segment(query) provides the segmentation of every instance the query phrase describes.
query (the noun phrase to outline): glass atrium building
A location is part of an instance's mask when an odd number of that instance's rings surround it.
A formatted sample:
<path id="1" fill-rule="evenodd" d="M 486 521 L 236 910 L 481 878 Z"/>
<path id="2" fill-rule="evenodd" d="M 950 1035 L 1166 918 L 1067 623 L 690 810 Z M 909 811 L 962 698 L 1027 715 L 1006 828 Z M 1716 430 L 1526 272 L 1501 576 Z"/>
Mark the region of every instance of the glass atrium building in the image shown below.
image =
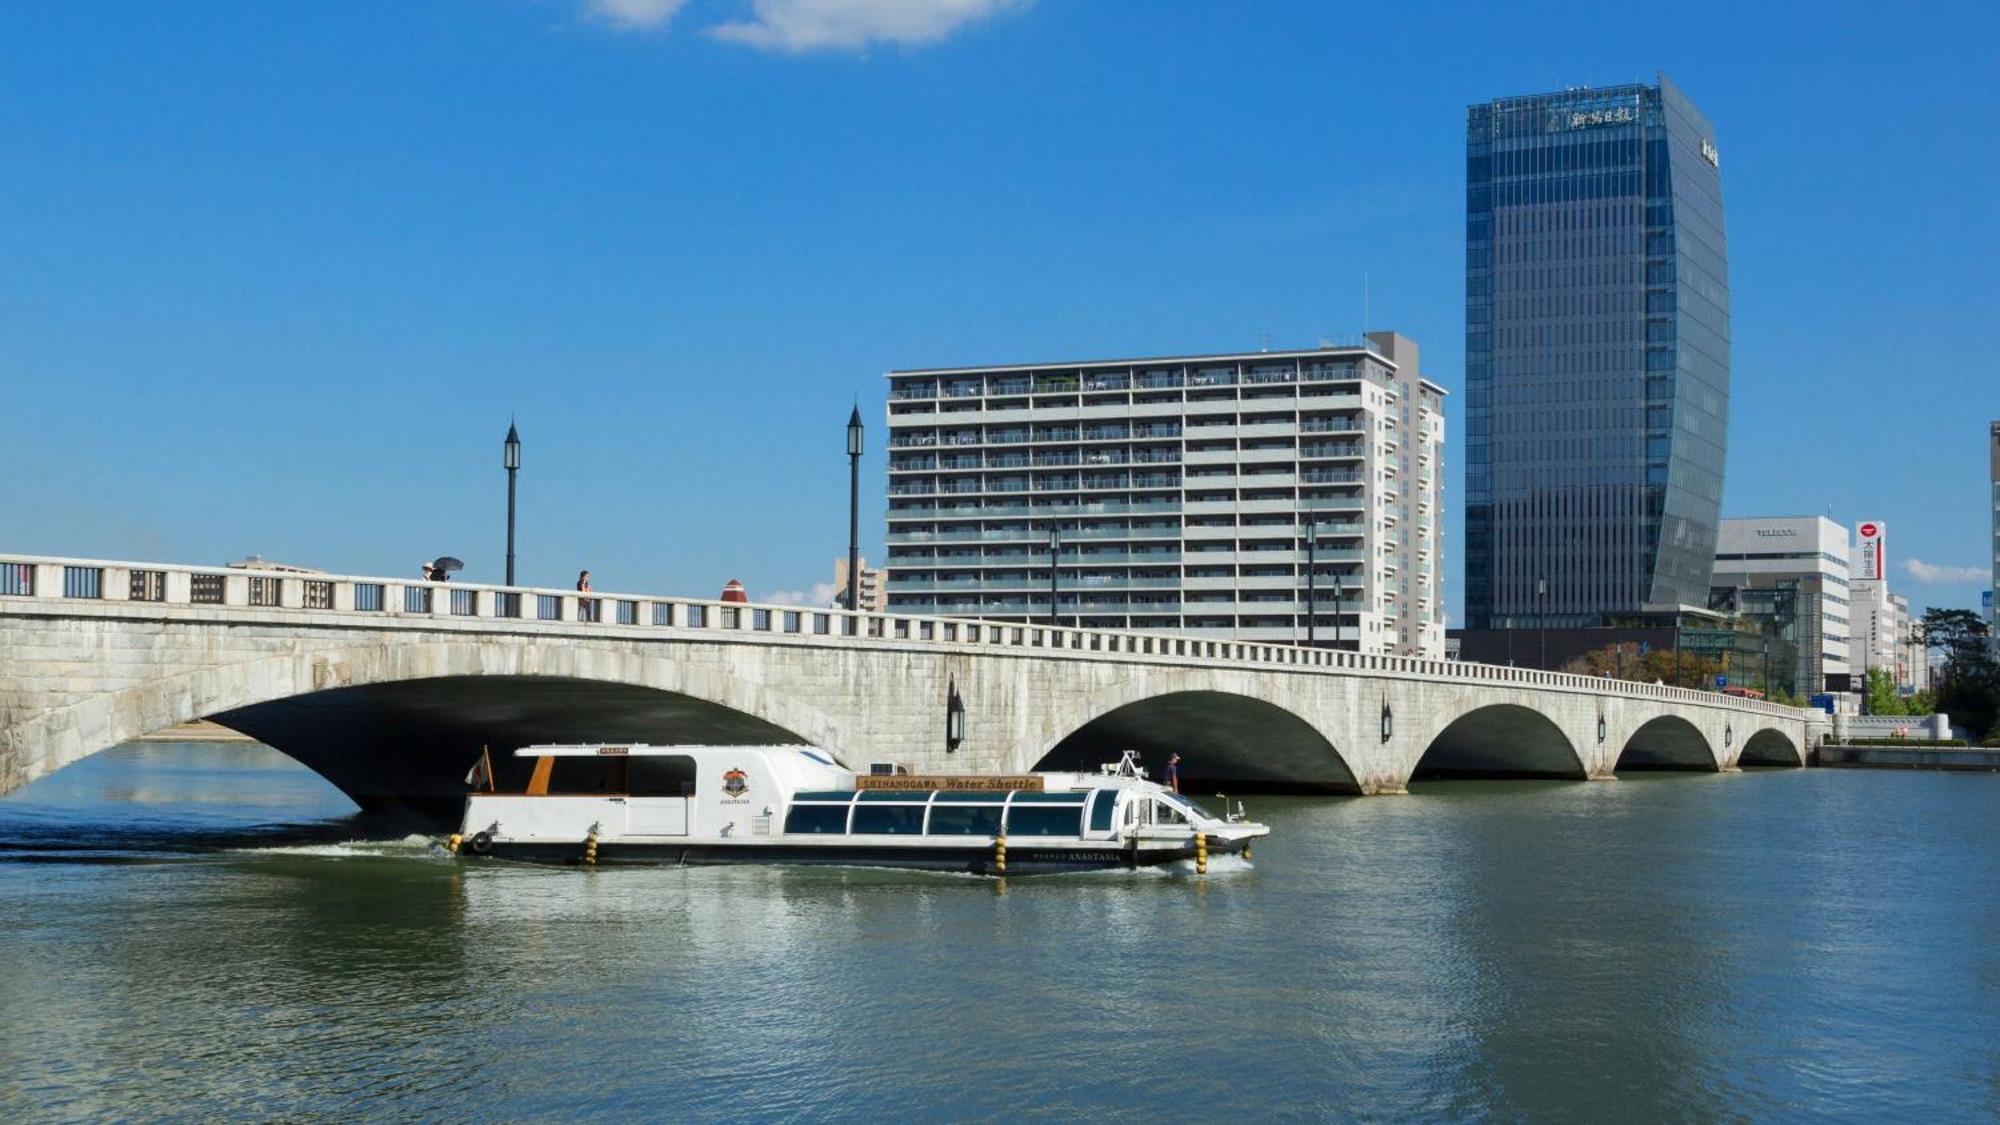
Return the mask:
<path id="1" fill-rule="evenodd" d="M 1467 120 L 1466 611 L 1469 629 L 1589 628 L 1707 603 L 1723 480 L 1729 393 L 1729 299 L 1718 151 L 1713 127 L 1663 74 L 1657 83 L 1506 98 L 1469 107 Z"/>

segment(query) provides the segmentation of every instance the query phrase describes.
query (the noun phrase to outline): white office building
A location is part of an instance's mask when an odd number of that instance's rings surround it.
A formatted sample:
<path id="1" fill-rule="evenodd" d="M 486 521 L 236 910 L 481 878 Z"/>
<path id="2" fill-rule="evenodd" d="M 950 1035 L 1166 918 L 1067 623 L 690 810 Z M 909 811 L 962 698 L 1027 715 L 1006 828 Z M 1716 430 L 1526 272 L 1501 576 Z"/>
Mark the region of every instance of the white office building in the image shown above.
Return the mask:
<path id="1" fill-rule="evenodd" d="M 1896 683 L 1901 691 L 1908 693 L 1926 691 L 1929 686 L 1929 673 L 1926 650 L 1922 646 L 1917 636 L 1917 621 L 1912 618 L 1908 599 L 1902 594 L 1890 593 L 1889 598 L 1896 651 Z"/>
<path id="2" fill-rule="evenodd" d="M 1216 637 L 1344 647 L 1366 652 L 1442 657 L 1441 518 L 1444 390 L 1419 374 L 1417 345 L 1400 335 L 1380 331 L 1354 346 L 1231 354 L 889 372 L 889 608 L 901 612 L 1037 621 L 1051 619 L 1051 553 L 1056 616 L 1063 624 L 1180 632 Z"/>
<path id="3" fill-rule="evenodd" d="M 1807 695 L 1824 690 L 1828 676 L 1841 677 L 1850 673 L 1850 545 L 1848 528 L 1824 517 L 1759 517 L 1721 519 L 1712 583 L 1716 587 L 1775 588 L 1794 583 L 1798 592 L 1794 611 L 1798 624 L 1799 667 L 1796 681 Z"/>
<path id="4" fill-rule="evenodd" d="M 1868 671 L 1881 668 L 1896 678 L 1898 649 L 1896 613 L 1888 583 L 1885 524 L 1878 520 L 1862 520 L 1857 524 L 1854 551 L 1855 572 L 1850 585 L 1850 663 L 1856 691 L 1862 691 Z"/>

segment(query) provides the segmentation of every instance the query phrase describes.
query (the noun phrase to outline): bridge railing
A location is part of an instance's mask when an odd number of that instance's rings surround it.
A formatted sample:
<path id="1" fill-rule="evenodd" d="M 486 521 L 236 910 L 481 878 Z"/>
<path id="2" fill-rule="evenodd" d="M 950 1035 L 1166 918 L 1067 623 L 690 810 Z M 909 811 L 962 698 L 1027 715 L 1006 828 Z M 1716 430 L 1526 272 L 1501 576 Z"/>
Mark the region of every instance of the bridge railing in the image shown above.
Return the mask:
<path id="1" fill-rule="evenodd" d="M 264 570 L 0 554 L 0 613 L 24 602 L 117 603 L 178 607 L 281 619 L 339 615 L 352 624 L 389 620 L 434 619 L 445 627 L 478 622 L 481 628 L 578 628 L 622 635 L 698 631 L 710 634 L 747 633 L 810 641 L 847 639 L 1026 650 L 1036 655 L 1066 657 L 1115 656 L 1266 668 L 1361 672 L 1445 681 L 1489 683 L 1704 705 L 1784 719 L 1799 719 L 1799 709 L 1693 689 L 1489 664 L 1370 654 L 1324 648 L 1133 631 L 1086 629 L 952 617 L 931 617 L 716 600 Z"/>

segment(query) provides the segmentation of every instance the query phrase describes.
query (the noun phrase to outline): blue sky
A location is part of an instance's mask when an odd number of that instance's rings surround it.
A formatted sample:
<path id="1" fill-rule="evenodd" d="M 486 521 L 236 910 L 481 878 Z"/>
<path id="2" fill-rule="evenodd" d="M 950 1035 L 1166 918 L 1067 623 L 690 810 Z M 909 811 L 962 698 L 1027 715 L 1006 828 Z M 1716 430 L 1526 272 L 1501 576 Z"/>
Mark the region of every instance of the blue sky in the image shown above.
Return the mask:
<path id="1" fill-rule="evenodd" d="M 1462 387 L 1463 107 L 1491 96 L 1646 79 L 1664 68 L 1718 125 L 1730 242 L 1736 349 L 1726 514 L 1816 514 L 1885 520 L 1899 587 L 1917 604 L 1976 605 L 1986 558 L 1985 422 L 2000 415 L 1995 359 L 2000 163 L 1991 5 L 1403 5 L 1127 3 L 1116 0 L 439 0 L 433 3 L 50 4 L 0 8 L 0 551 L 217 562 L 252 553 L 351 573 L 405 573 L 436 552 L 465 557 L 470 580 L 499 579 L 504 505 L 499 443 L 513 414 L 523 433 L 521 579 L 563 585 L 587 565 L 602 589 L 711 594 L 735 576 L 761 597 L 827 582 L 846 535 L 841 425 L 857 396 L 871 425 L 864 479 L 864 553 L 882 554 L 882 372 L 888 368 L 1301 345 L 1360 330 L 1365 272 L 1374 326 L 1418 340 L 1428 376 Z M 1448 502 L 1458 542 L 1460 425 L 1453 408 Z M 1901 569 L 1911 558 L 1945 572 L 1924 585 Z"/>

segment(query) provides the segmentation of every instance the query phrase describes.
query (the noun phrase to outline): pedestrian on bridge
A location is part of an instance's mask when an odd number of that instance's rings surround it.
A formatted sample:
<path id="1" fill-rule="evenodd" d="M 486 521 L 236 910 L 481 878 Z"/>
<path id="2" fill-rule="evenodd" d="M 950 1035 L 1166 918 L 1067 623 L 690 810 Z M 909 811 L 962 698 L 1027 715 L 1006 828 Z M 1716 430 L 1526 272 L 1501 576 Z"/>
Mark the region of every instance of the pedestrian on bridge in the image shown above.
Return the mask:
<path id="1" fill-rule="evenodd" d="M 579 620 L 590 621 L 595 620 L 595 600 L 581 596 L 578 600 Z M 576 590 L 582 594 L 591 593 L 590 572 L 586 569 L 580 572 L 576 584 Z"/>

